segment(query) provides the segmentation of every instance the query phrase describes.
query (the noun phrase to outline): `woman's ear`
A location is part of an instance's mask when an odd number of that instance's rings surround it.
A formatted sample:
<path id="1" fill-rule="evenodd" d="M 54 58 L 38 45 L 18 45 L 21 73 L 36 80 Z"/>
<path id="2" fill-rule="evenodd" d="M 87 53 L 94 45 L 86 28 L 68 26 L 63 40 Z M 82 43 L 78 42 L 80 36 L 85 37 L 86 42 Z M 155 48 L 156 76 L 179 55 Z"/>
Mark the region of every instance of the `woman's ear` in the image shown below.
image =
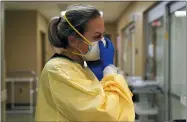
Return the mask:
<path id="1" fill-rule="evenodd" d="M 72 48 L 77 48 L 78 44 L 78 41 L 75 36 L 68 36 L 68 45 Z"/>

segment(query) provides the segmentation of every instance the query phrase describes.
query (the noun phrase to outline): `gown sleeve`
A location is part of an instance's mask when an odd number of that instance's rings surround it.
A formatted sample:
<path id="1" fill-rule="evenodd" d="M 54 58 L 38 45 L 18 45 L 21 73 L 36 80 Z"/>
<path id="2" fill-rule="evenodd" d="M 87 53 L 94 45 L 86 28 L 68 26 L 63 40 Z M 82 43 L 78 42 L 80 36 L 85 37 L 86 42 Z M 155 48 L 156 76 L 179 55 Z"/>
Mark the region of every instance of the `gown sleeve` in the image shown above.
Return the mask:
<path id="1" fill-rule="evenodd" d="M 48 70 L 49 85 L 53 100 L 59 112 L 69 120 L 72 121 L 114 121 L 133 122 L 135 119 L 134 105 L 132 99 L 132 94 L 128 87 L 128 86 L 125 80 L 122 76 L 118 74 L 114 74 L 108 75 L 103 78 L 101 82 L 94 82 L 87 79 L 80 78 L 80 72 L 75 71 L 71 69 L 67 66 L 63 66 L 63 68 L 58 68 L 56 67 Z"/>

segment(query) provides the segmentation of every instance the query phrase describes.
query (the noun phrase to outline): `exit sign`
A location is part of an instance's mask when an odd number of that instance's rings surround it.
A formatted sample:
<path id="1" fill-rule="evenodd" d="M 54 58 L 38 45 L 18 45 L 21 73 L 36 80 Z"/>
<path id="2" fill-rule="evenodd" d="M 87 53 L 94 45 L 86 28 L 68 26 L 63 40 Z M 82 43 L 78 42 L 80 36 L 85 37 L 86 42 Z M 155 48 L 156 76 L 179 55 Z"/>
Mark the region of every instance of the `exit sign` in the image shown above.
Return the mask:
<path id="1" fill-rule="evenodd" d="M 161 23 L 160 21 L 154 21 L 153 23 L 152 21 L 152 26 L 158 27 L 162 24 Z"/>

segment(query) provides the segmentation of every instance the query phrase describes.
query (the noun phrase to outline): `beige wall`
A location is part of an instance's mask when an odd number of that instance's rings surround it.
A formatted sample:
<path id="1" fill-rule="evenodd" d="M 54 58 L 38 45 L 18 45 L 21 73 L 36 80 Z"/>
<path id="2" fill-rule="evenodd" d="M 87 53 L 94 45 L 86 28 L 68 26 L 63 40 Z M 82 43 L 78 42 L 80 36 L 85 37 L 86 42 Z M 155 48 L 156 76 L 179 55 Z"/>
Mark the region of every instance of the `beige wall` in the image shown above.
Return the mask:
<path id="1" fill-rule="evenodd" d="M 124 38 L 122 34 L 124 28 L 132 22 L 131 16 L 133 13 L 137 13 L 140 15 L 135 23 L 135 48 L 139 49 L 138 50 L 138 54 L 135 57 L 136 61 L 135 62 L 135 67 L 136 67 L 135 71 L 135 75 L 139 76 L 143 76 L 144 74 L 145 57 L 144 50 L 145 46 L 144 48 L 145 43 L 144 45 L 143 28 L 143 12 L 153 5 L 156 2 L 152 1 L 154 2 L 132 2 L 128 7 L 121 15 L 117 22 L 117 32 L 120 36 L 122 44 L 121 44 L 123 47 L 124 43 Z M 119 66 L 122 66 L 123 61 L 122 56 L 122 52 L 120 49 L 119 56 L 118 60 Z"/>
<path id="2" fill-rule="evenodd" d="M 37 34 L 37 53 L 36 51 L 37 59 L 37 74 L 39 74 L 40 75 L 43 68 L 42 65 L 42 52 L 41 54 L 42 50 L 42 46 L 45 46 L 45 56 L 47 61 L 51 56 L 52 54 L 52 50 L 49 45 L 48 36 L 48 21 L 43 15 L 38 12 L 37 15 L 37 20 L 36 18 L 37 24 L 36 30 Z M 45 37 L 46 41 L 45 40 L 46 45 L 41 45 L 42 43 L 41 37 L 40 33 L 42 32 L 45 33 Z"/>
<path id="3" fill-rule="evenodd" d="M 5 50 L 7 71 L 9 71 L 19 69 L 27 69 L 36 71 L 37 67 L 36 48 L 36 18 L 37 12 L 35 11 L 15 11 L 9 10 L 5 12 Z"/>
<path id="4" fill-rule="evenodd" d="M 10 71 L 20 69 L 25 69 L 32 70 L 36 72 L 37 70 L 37 65 L 36 48 L 37 50 L 36 41 L 36 18 L 37 12 L 35 11 L 8 10 L 6 11 L 5 12 L 5 55 L 7 71 Z M 16 102 L 20 101 L 28 103 L 29 99 L 28 98 L 28 90 L 30 89 L 25 89 L 28 87 L 28 83 L 25 87 L 25 84 L 16 84 L 14 92 L 16 96 L 15 101 Z M 10 84 L 7 84 L 7 88 L 8 96 L 7 100 L 10 104 L 11 101 L 10 96 L 11 91 Z M 20 88 L 21 88 L 23 92 L 21 94 L 20 92 Z"/>
<path id="5" fill-rule="evenodd" d="M 51 48 L 48 45 L 48 38 L 47 33 L 48 21 L 39 12 L 35 11 L 21 11 L 9 10 L 7 11 L 6 12 L 6 26 L 5 24 L 6 30 L 5 34 L 6 42 L 6 53 L 7 67 L 7 71 L 18 69 L 25 69 L 34 70 L 37 74 L 39 76 L 41 72 L 42 67 L 41 66 L 41 42 L 40 31 L 44 32 L 46 35 L 46 59 L 48 59 L 52 52 Z"/>
<path id="6" fill-rule="evenodd" d="M 47 32 L 48 22 L 40 13 L 36 11 L 24 10 L 25 11 L 17 10 L 7 10 L 5 13 L 5 47 L 6 63 L 7 71 L 15 70 L 20 69 L 26 69 L 35 71 L 37 74 L 37 76 L 40 76 L 41 71 L 43 67 L 41 65 L 42 56 L 41 53 L 42 46 L 41 43 L 40 31 L 44 32 L 46 35 L 46 47 L 46 61 L 48 58 L 52 51 L 50 49 L 48 45 L 48 39 Z M 29 89 L 28 84 L 16 84 L 15 89 L 15 96 L 16 94 L 15 102 L 20 103 L 28 103 L 29 101 Z M 11 102 L 10 95 L 11 90 L 9 85 L 7 86 L 8 94 L 8 102 Z M 22 89 L 22 93 L 20 93 L 20 88 Z"/>

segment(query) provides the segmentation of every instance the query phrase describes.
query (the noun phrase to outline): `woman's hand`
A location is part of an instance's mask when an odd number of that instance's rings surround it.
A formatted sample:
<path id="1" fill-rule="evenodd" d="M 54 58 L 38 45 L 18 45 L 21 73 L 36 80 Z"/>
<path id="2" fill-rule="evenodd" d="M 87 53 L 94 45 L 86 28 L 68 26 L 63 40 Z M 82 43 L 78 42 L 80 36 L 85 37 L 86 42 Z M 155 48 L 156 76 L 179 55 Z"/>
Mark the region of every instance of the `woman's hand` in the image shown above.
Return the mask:
<path id="1" fill-rule="evenodd" d="M 101 80 L 103 77 L 103 71 L 105 67 L 111 64 L 113 64 L 114 54 L 114 47 L 112 43 L 112 41 L 108 40 L 110 39 L 105 38 L 106 42 L 106 48 L 101 40 L 99 43 L 100 53 L 100 61 L 97 61 L 97 63 L 88 63 L 88 65 L 91 70 L 95 75 L 98 79 L 99 80 Z"/>
<path id="2" fill-rule="evenodd" d="M 114 53 L 114 47 L 112 41 L 106 38 L 105 37 L 106 44 L 106 48 L 101 40 L 99 43 L 100 53 L 100 59 L 102 63 L 103 67 L 104 68 L 109 65 L 113 65 Z"/>
<path id="3" fill-rule="evenodd" d="M 98 64 L 97 62 L 88 63 L 88 66 L 95 75 L 99 81 L 102 80 L 103 76 L 103 69 L 104 71 L 103 65 L 100 60 L 99 62 L 98 60 Z"/>

